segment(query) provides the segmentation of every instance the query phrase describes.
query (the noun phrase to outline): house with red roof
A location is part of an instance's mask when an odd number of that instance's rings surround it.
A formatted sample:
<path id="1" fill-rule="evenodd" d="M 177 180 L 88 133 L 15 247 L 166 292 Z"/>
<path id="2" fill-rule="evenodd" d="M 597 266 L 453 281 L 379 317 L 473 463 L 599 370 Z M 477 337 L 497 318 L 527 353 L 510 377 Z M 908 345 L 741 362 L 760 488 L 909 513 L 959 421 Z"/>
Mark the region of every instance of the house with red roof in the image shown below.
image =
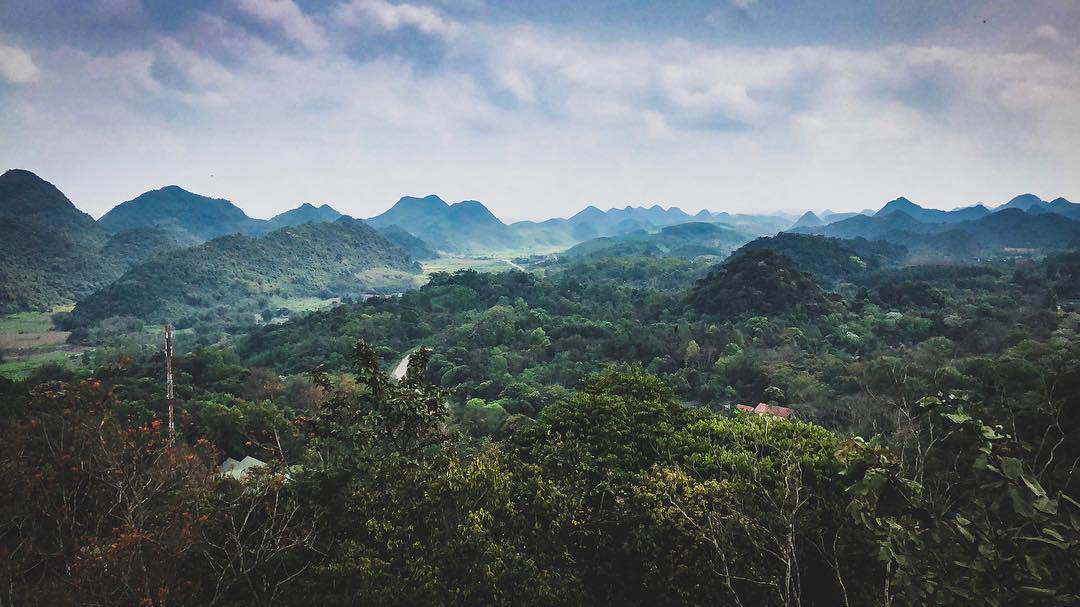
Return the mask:
<path id="1" fill-rule="evenodd" d="M 757 415 L 768 415 L 785 419 L 790 418 L 793 413 L 793 409 L 786 407 L 771 405 L 764 403 L 759 403 L 755 408 L 748 405 L 740 404 L 736 404 L 736 409 L 749 413 L 753 413 Z"/>

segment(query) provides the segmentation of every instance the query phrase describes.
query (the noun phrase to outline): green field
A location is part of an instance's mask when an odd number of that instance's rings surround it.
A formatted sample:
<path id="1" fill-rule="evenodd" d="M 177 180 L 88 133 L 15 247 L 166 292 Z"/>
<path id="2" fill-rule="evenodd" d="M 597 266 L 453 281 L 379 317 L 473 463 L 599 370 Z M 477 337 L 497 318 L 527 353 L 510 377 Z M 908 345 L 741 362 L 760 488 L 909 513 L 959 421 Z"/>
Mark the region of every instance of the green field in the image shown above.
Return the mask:
<path id="1" fill-rule="evenodd" d="M 86 348 L 72 346 L 66 343 L 69 333 L 55 330 L 51 318 L 53 312 L 70 311 L 71 306 L 58 308 L 52 312 L 25 312 L 0 316 L 0 377 L 18 379 L 26 377 L 35 369 L 45 364 L 54 363 L 77 365 L 76 359 Z"/>
<path id="2" fill-rule="evenodd" d="M 443 257 L 421 263 L 425 278 L 434 272 L 452 272 L 464 269 L 470 269 L 480 272 L 501 272 L 516 268 L 515 264 L 509 261 L 510 257 L 503 258 L 487 257 Z"/>

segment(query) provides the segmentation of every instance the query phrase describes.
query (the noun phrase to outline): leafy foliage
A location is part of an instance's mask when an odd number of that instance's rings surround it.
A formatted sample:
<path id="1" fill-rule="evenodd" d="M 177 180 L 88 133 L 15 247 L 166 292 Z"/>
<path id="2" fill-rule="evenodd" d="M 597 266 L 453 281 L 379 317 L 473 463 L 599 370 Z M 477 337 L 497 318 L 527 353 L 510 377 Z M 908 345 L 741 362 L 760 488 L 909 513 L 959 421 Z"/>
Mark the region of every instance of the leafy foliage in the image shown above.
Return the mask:
<path id="1" fill-rule="evenodd" d="M 734 257 L 723 264 L 697 283 L 687 299 L 689 305 L 701 312 L 722 317 L 736 317 L 742 315 L 776 315 L 788 313 L 819 315 L 829 311 L 829 302 L 824 293 L 811 277 L 799 270 L 791 259 L 766 248 Z"/>

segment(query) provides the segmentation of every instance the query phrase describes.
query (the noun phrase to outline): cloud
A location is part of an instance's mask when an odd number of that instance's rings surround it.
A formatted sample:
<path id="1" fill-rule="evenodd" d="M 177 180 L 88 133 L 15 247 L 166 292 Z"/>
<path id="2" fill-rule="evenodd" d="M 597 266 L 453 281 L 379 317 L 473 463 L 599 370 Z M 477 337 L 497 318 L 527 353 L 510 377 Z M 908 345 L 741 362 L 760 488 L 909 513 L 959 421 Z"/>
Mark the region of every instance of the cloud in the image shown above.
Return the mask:
<path id="1" fill-rule="evenodd" d="M 1061 36 L 1058 30 L 1050 24 L 1044 24 L 1035 28 L 1032 33 L 1033 37 L 1042 40 L 1053 42 L 1060 40 Z"/>
<path id="2" fill-rule="evenodd" d="M 635 36 L 468 13 L 414 3 L 354 0 L 304 14 L 294 1 L 232 0 L 237 10 L 203 10 L 123 47 L 0 47 L 0 81 L 41 80 L 35 87 L 0 87 L 0 164 L 55 168 L 66 191 L 67 166 L 85 166 L 85 179 L 73 182 L 73 199 L 95 201 L 95 211 L 162 183 L 179 181 L 208 194 L 230 197 L 257 215 L 268 215 L 308 198 L 324 199 L 359 217 L 377 213 L 401 194 L 438 192 L 450 198 L 481 198 L 499 212 L 525 217 L 573 212 L 588 202 L 619 204 L 655 201 L 718 209 L 813 206 L 860 209 L 904 191 L 922 202 L 954 206 L 1016 190 L 1038 189 L 1076 195 L 1080 182 L 1070 167 L 1080 163 L 1080 56 L 1063 36 L 1052 54 L 1031 39 L 1039 23 L 1063 24 L 1043 14 L 1010 30 L 1008 38 L 972 42 L 941 34 L 890 44 L 751 44 L 657 33 Z M 50 139 L 71 142 L 70 153 L 36 142 Z M 19 52 L 30 70 L 5 68 Z M 281 39 L 318 52 L 294 52 Z M 103 150 L 80 165 L 88 150 Z M 724 2 L 729 18 L 743 18 Z"/>
<path id="3" fill-rule="evenodd" d="M 19 47 L 0 44 L 0 79 L 9 83 L 16 84 L 32 83 L 38 80 L 40 73 L 38 68 L 28 53 Z"/>
<path id="4" fill-rule="evenodd" d="M 323 28 L 306 15 L 293 0 L 233 0 L 234 6 L 243 14 L 266 26 L 278 29 L 288 39 L 303 46 L 306 50 L 315 51 L 324 49 L 328 46 Z"/>
<path id="5" fill-rule="evenodd" d="M 94 0 L 92 7 L 95 16 L 103 21 L 126 20 L 136 19 L 145 16 L 145 9 L 141 0 Z"/>
<path id="6" fill-rule="evenodd" d="M 458 23 L 445 17 L 438 11 L 431 7 L 405 3 L 395 4 L 382 0 L 351 0 L 350 2 L 338 5 L 334 12 L 335 19 L 341 24 L 352 27 L 361 27 L 373 25 L 387 31 L 395 31 L 406 28 L 411 28 L 426 34 L 447 37 L 453 36 L 460 28 Z"/>
<path id="7" fill-rule="evenodd" d="M 747 10 L 757 3 L 757 0 L 730 0 L 730 5 L 737 10 L 743 11 Z"/>

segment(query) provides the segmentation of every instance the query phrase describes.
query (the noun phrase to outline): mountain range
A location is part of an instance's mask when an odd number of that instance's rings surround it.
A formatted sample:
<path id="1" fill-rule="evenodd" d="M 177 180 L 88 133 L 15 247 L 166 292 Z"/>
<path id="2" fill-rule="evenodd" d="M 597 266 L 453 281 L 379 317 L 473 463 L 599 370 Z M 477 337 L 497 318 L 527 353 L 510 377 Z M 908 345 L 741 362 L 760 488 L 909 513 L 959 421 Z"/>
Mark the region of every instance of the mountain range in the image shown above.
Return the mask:
<path id="1" fill-rule="evenodd" d="M 98 220 L 99 226 L 112 233 L 135 228 L 159 228 L 184 244 L 196 244 L 222 236 L 233 234 L 260 235 L 284 227 L 295 226 L 310 222 L 334 222 L 343 215 L 325 203 L 317 208 L 308 202 L 267 220 L 251 218 L 241 209 L 228 200 L 198 195 L 175 185 L 170 186 L 146 192 L 131 200 L 118 204 Z"/>
<path id="2" fill-rule="evenodd" d="M 688 222 L 667 226 L 655 233 L 640 229 L 616 236 L 598 237 L 573 246 L 564 253 L 569 257 L 599 256 L 612 257 L 629 257 L 634 256 L 695 258 L 705 256 L 725 257 L 741 245 L 753 239 L 756 235 L 738 230 L 724 224 L 700 222 Z"/>
<path id="3" fill-rule="evenodd" d="M 1031 213 L 1015 207 L 983 214 L 977 219 L 957 220 L 952 218 L 938 222 L 920 221 L 903 210 L 897 210 L 868 217 L 860 216 L 821 226 L 795 228 L 792 232 L 815 234 L 848 239 L 857 238 L 888 241 L 908 247 L 915 260 L 953 260 L 989 257 L 1018 252 L 1047 252 L 1068 250 L 1080 244 L 1080 222 L 1054 213 Z M 950 213 L 969 212 L 964 209 Z"/>
<path id="4" fill-rule="evenodd" d="M 356 267 L 337 266 L 343 280 L 354 280 L 355 291 L 368 291 L 380 284 L 355 280 L 357 273 L 382 264 L 395 272 L 406 271 L 416 259 L 431 259 L 441 254 L 478 255 L 515 251 L 550 252 L 566 250 L 569 256 L 596 255 L 724 256 L 756 237 L 788 232 L 894 243 L 906 247 L 911 261 L 975 259 L 1017 252 L 1046 252 L 1070 249 L 1080 244 L 1080 206 L 1060 197 L 1050 201 L 1025 193 L 995 208 L 980 204 L 948 211 L 923 207 L 901 196 L 888 202 L 878 210 L 858 213 L 736 214 L 704 210 L 692 215 L 677 207 L 629 206 L 604 210 L 591 205 L 568 218 L 504 223 L 478 200 L 450 203 L 435 195 L 400 198 L 389 210 L 365 220 L 354 219 L 327 205 L 304 204 L 268 219 L 254 219 L 228 200 L 199 195 L 174 185 L 147 192 L 114 207 L 97 221 L 81 211 L 54 186 L 25 170 L 10 170 L 0 177 L 0 312 L 51 308 L 59 304 L 82 301 L 132 270 L 153 262 L 157 270 L 166 270 L 157 254 L 167 251 L 184 251 L 226 237 L 239 236 L 202 250 L 190 260 L 203 259 L 209 250 L 226 257 L 230 246 L 258 258 L 263 245 L 301 266 L 332 252 L 360 256 Z M 290 237 L 341 238 L 340 230 L 354 229 L 358 238 L 389 251 L 392 259 L 378 260 L 354 240 L 323 252 L 283 249 L 280 230 L 305 227 Z M 236 270 L 258 283 L 257 275 L 268 268 L 258 261 L 253 268 Z M 280 278 L 272 288 L 292 292 L 311 292 L 289 286 L 294 278 Z M 321 286 L 334 283 L 320 274 Z M 338 294 L 350 291 L 336 282 Z M 252 244 L 277 233 L 263 244 Z M 386 283 L 402 284 L 396 277 Z M 337 226 L 319 229 L 308 225 Z"/>

